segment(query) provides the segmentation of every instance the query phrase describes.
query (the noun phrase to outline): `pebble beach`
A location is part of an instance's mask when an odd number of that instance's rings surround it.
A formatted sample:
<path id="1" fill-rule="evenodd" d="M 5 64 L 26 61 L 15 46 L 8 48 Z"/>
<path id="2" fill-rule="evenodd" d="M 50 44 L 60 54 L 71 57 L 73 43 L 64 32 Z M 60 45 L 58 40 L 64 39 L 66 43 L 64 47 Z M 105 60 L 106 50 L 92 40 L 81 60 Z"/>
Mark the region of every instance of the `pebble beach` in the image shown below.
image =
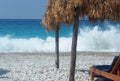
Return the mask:
<path id="1" fill-rule="evenodd" d="M 69 77 L 70 61 L 70 53 L 60 53 L 60 68 L 58 69 L 56 69 L 55 64 L 55 54 L 53 53 L 0 53 L 0 81 L 69 81 Z M 120 53 L 104 52 L 78 52 L 77 55 L 76 66 L 75 77 L 75 81 L 90 81 L 90 77 L 89 70 L 90 66 L 95 65 L 100 65 L 111 64 L 112 60 L 114 57 L 114 56 L 119 54 Z"/>

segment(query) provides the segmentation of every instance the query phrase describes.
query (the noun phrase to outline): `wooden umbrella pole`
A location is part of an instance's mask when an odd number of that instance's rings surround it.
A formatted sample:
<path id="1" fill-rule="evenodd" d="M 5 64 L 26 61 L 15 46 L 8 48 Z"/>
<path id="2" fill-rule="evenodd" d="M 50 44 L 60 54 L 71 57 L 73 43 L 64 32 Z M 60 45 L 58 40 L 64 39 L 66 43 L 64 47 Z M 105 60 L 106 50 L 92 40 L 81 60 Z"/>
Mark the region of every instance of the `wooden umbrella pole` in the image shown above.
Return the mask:
<path id="1" fill-rule="evenodd" d="M 76 54 L 77 40 L 78 33 L 79 19 L 79 14 L 80 8 L 78 7 L 76 8 L 75 9 L 75 15 L 76 13 L 75 17 L 73 29 L 73 33 L 72 42 L 72 46 L 71 51 L 72 49 L 71 54 L 71 61 L 70 70 L 70 74 L 69 81 L 74 81 L 75 70 L 76 62 Z"/>
<path id="2" fill-rule="evenodd" d="M 55 32 L 55 41 L 56 45 L 55 49 L 56 53 L 56 59 L 55 64 L 56 62 L 56 68 L 59 69 L 59 28 L 57 26 L 57 30 Z"/>

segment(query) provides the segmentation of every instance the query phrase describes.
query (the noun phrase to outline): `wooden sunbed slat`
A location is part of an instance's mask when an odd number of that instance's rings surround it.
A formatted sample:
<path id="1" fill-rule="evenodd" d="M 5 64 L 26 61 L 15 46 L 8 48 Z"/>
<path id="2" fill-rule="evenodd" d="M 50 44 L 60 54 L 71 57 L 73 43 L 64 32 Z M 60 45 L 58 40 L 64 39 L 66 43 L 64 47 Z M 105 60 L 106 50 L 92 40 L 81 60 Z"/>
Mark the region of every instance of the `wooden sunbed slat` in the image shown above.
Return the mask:
<path id="1" fill-rule="evenodd" d="M 97 69 L 93 67 L 90 67 L 91 79 L 91 81 L 95 80 L 94 79 L 94 75 L 97 74 L 98 76 L 102 76 L 112 80 L 115 81 L 120 81 L 120 54 L 118 58 L 118 59 L 114 66 L 115 67 L 113 67 L 111 72 L 107 72 Z"/>
<path id="2" fill-rule="evenodd" d="M 104 71 L 99 70 L 95 68 L 91 67 L 90 70 L 92 74 L 93 72 L 92 76 L 94 73 L 100 76 L 102 76 L 110 79 L 114 81 L 120 81 L 120 76 L 116 74 L 109 73 Z M 91 78 L 92 80 L 94 79 L 92 78 Z"/>

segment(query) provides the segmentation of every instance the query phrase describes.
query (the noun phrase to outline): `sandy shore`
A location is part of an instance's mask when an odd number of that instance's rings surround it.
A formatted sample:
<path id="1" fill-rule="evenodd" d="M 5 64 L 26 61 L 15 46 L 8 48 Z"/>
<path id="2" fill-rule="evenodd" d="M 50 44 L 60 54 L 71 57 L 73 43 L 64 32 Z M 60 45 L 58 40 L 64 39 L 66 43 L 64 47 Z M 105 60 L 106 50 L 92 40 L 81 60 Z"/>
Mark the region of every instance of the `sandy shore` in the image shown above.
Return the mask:
<path id="1" fill-rule="evenodd" d="M 51 53 L 0 53 L 0 81 L 68 81 L 69 77 L 70 58 L 70 53 L 60 53 L 60 68 L 58 71 L 55 67 L 55 54 Z M 95 65 L 107 64 L 111 64 L 112 58 L 113 60 L 114 55 L 118 55 L 120 53 L 106 52 L 78 52 L 77 55 L 77 60 L 75 76 L 76 81 L 90 81 L 89 68 L 90 66 Z"/>

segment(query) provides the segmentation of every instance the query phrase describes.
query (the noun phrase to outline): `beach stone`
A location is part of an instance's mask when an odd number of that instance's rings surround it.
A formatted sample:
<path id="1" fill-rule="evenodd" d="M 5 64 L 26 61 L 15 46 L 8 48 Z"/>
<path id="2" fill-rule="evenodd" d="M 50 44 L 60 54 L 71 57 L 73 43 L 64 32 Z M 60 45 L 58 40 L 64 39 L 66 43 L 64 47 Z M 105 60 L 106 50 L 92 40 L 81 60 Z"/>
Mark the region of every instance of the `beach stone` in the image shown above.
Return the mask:
<path id="1" fill-rule="evenodd" d="M 26 54 L 23 53 L 19 54 L 0 54 L 0 68 L 4 69 L 2 70 L 6 70 L 10 71 L 5 73 L 5 74 L 0 75 L 0 77 L 4 77 L 6 78 L 1 78 L 0 81 L 33 81 L 69 81 L 69 77 L 70 61 L 70 55 L 66 56 L 60 56 L 60 69 L 56 69 L 55 64 L 55 55 L 53 56 L 48 55 L 44 54 Z M 90 81 L 89 67 L 93 65 L 104 64 L 111 64 L 111 62 L 114 56 L 110 57 L 112 56 L 107 55 L 106 57 L 103 55 L 97 55 L 99 54 L 94 55 L 86 54 L 79 54 L 78 52 L 77 59 L 75 77 L 75 81 Z M 98 81 L 109 81 L 107 80 L 95 80 Z M 102 59 L 107 59 L 105 60 L 100 60 Z M 95 79 L 97 79 L 96 77 Z M 88 60 L 85 60 L 86 59 Z"/>

